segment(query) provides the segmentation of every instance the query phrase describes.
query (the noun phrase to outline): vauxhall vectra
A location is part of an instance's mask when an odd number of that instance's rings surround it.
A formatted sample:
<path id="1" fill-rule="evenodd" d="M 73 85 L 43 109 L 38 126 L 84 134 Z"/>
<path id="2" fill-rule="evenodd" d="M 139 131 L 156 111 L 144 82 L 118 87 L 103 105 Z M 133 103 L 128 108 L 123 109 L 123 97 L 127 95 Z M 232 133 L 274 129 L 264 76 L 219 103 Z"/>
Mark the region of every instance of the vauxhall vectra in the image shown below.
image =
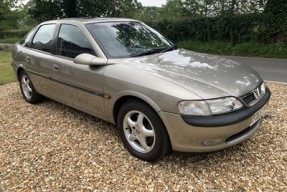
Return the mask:
<path id="1" fill-rule="evenodd" d="M 187 152 L 206 152 L 224 149 L 244 141 L 257 131 L 261 125 L 264 112 L 270 97 L 270 92 L 259 75 L 256 71 L 242 64 L 221 57 L 198 53 L 179 48 L 166 38 L 152 28 L 137 20 L 114 18 L 96 18 L 92 19 L 67 19 L 48 21 L 40 24 L 29 32 L 22 40 L 14 45 L 12 54 L 13 58 L 12 66 L 18 78 L 23 98 L 28 102 L 34 104 L 41 102 L 45 96 L 114 124 L 117 126 L 124 146 L 131 154 L 145 161 L 155 161 L 172 151 Z"/>

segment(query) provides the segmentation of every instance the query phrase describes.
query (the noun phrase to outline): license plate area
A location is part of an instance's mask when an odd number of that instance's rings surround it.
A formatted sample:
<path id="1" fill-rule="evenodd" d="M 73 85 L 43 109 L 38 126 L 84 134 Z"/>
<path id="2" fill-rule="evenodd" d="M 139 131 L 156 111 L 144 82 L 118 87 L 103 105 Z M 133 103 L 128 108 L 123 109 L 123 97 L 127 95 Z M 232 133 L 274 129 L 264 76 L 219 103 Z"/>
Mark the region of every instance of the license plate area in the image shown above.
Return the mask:
<path id="1" fill-rule="evenodd" d="M 264 117 L 265 111 L 265 107 L 266 109 L 265 105 L 264 107 L 260 109 L 260 110 L 253 114 L 250 126 L 253 126 L 263 115 Z"/>

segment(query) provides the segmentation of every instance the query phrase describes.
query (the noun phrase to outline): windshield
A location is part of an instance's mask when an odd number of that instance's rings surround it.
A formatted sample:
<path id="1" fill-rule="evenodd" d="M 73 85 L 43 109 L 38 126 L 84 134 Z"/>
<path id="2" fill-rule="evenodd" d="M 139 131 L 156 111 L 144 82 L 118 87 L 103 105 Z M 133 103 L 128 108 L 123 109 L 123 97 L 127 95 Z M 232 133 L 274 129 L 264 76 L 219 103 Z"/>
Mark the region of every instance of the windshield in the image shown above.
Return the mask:
<path id="1" fill-rule="evenodd" d="M 133 57 L 152 54 L 165 51 L 171 50 L 174 46 L 170 41 L 165 38 L 160 34 L 151 28 L 144 24 L 139 22 L 135 22 L 119 22 L 97 23 L 87 24 L 87 27 L 92 34 L 95 39 L 99 44 L 105 53 L 109 58 L 120 58 Z"/>

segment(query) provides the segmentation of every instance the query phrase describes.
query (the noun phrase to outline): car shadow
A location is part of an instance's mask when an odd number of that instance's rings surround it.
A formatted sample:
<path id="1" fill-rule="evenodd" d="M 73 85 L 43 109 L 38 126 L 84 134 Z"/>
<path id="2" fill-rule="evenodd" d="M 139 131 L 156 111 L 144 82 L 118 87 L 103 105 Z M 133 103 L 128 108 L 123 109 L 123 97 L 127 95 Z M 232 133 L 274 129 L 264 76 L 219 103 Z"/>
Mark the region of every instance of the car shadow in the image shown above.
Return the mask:
<path id="1" fill-rule="evenodd" d="M 194 169 L 211 165 L 215 166 L 225 161 L 233 161 L 238 156 L 243 156 L 248 155 L 248 150 L 244 148 L 249 145 L 251 141 L 247 140 L 241 144 L 222 150 L 213 152 L 197 153 L 193 153 L 173 152 L 165 157 L 155 162 L 150 163 L 151 165 L 160 166 L 166 166 L 163 164 L 177 164 L 184 168 L 185 166 Z M 112 124 L 91 115 L 85 113 L 73 108 L 53 100 L 47 98 L 44 102 L 37 105 L 44 108 L 50 109 L 52 108 L 56 110 L 61 111 L 62 115 L 68 116 L 76 121 L 79 121 L 84 124 L 88 121 L 94 123 L 96 126 L 92 126 L 93 132 L 99 132 L 99 134 L 103 133 L 107 134 L 112 140 L 116 140 L 117 144 L 123 146 L 118 132 L 116 126 Z M 128 159 L 131 156 L 124 147 L 119 148 L 126 154 Z M 140 163 L 138 162 L 147 163 L 138 159 L 133 157 L 135 162 Z M 84 126 L 82 129 L 85 132 L 88 128 Z M 102 143 L 101 145 L 106 145 L 106 143 Z M 101 124 L 101 127 L 96 125 Z M 216 160 L 216 163 L 213 162 Z"/>

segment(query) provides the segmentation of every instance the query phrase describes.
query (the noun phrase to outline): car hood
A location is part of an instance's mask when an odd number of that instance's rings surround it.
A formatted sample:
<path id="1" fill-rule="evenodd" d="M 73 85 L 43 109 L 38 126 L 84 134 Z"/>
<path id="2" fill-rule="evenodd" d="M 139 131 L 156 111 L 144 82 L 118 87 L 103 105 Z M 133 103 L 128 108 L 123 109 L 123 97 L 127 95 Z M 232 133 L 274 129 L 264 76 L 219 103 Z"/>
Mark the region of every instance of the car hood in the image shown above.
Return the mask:
<path id="1" fill-rule="evenodd" d="M 252 90 L 262 82 L 262 79 L 256 71 L 246 66 L 234 61 L 222 57 L 194 52 L 182 49 L 141 57 L 127 59 L 124 63 L 128 64 L 128 66 L 133 68 L 169 81 L 189 90 L 200 97 L 205 99 L 229 96 L 241 96 Z"/>

